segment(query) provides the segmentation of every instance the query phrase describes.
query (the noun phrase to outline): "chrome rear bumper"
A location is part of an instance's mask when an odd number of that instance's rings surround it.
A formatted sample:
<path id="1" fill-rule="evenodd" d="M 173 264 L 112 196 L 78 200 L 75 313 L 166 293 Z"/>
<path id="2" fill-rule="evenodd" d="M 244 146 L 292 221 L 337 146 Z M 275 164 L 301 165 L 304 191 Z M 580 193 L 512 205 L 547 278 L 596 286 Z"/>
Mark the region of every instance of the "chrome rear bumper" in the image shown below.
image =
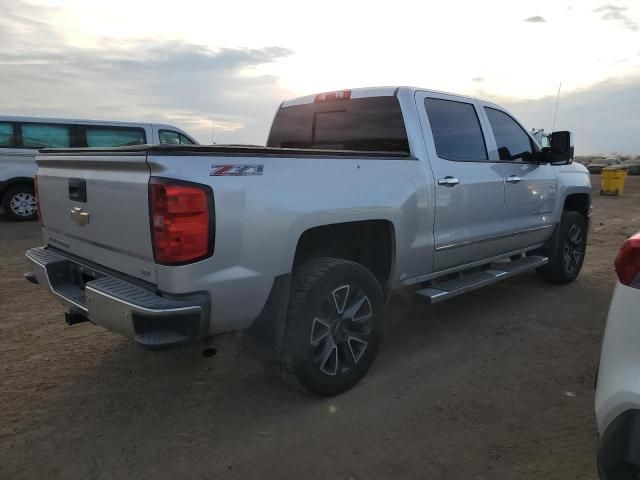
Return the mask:
<path id="1" fill-rule="evenodd" d="M 205 294 L 199 293 L 179 297 L 163 295 L 85 264 L 60 252 L 42 247 L 29 249 L 25 254 L 32 267 L 31 278 L 35 277 L 38 283 L 52 294 L 71 311 L 84 316 L 91 322 L 135 340 L 140 345 L 146 348 L 157 349 L 177 347 L 191 343 L 207 335 L 208 299 Z"/>

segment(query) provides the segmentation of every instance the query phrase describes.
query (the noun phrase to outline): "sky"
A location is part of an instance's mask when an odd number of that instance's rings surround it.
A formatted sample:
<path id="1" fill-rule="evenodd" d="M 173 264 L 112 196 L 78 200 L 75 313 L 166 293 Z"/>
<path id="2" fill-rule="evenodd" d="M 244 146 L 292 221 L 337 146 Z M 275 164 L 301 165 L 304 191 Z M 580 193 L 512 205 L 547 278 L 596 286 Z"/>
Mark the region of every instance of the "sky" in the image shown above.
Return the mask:
<path id="1" fill-rule="evenodd" d="M 276 108 L 287 98 L 331 90 L 380 85 L 410 85 L 483 98 L 504 105 L 527 126 L 552 130 L 558 87 L 562 84 L 554 129 L 574 131 L 577 154 L 640 154 L 640 0 L 571 0 L 391 1 L 234 1 L 52 0 L 0 0 L 0 113 L 174 123 L 203 142 L 234 143 L 264 144 Z"/>

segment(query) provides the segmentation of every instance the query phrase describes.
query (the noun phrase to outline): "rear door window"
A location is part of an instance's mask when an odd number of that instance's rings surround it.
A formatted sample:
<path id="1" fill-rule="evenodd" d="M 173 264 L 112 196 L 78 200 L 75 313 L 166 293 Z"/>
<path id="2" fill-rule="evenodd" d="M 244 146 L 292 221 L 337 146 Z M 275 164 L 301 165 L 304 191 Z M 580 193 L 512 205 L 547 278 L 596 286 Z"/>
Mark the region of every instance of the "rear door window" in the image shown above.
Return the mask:
<path id="1" fill-rule="evenodd" d="M 286 148 L 345 150 L 409 153 L 409 144 L 400 105 L 396 97 L 386 96 L 330 101 L 284 107 L 279 109 L 274 120 L 267 144 L 267 147 Z"/>
<path id="2" fill-rule="evenodd" d="M 463 161 L 480 161 L 488 159 L 486 145 L 478 117 L 474 105 L 469 103 L 435 98 L 425 98 L 425 107 L 434 139 L 437 155 L 442 158 L 450 160 Z"/>
<path id="3" fill-rule="evenodd" d="M 58 124 L 28 123 L 21 124 L 22 142 L 22 146 L 26 148 L 37 148 L 37 149 L 50 147 L 54 148 L 63 147 L 69 147 L 71 142 L 71 129 L 70 125 Z"/>
<path id="4" fill-rule="evenodd" d="M 159 136 L 160 144 L 173 144 L 190 145 L 194 145 L 194 142 L 184 135 L 174 131 L 166 130 L 159 130 Z"/>
<path id="5" fill-rule="evenodd" d="M 500 160 L 505 160 L 509 161 L 518 159 L 527 160 L 531 157 L 533 150 L 531 139 L 522 127 L 511 117 L 507 114 L 499 110 L 485 106 L 485 111 L 489 120 L 497 145 Z"/>
<path id="6" fill-rule="evenodd" d="M 7 122 L 0 122 L 0 147 L 13 147 L 15 139 L 14 134 L 14 124 Z"/>
<path id="7" fill-rule="evenodd" d="M 85 126 L 86 142 L 88 147 L 112 147 L 137 145 L 146 143 L 146 135 L 144 129 L 135 127 L 114 127 L 92 126 Z"/>

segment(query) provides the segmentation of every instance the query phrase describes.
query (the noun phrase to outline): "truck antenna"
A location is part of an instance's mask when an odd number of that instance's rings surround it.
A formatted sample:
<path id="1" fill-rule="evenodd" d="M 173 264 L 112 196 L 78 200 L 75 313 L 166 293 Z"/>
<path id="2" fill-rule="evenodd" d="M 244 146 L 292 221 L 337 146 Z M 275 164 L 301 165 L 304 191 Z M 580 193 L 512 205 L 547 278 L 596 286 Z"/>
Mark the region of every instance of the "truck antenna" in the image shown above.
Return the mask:
<path id="1" fill-rule="evenodd" d="M 559 85 L 557 95 L 555 108 L 553 122 L 551 132 L 555 132 L 555 126 L 558 108 L 559 99 L 561 90 L 562 82 L 560 82 Z"/>

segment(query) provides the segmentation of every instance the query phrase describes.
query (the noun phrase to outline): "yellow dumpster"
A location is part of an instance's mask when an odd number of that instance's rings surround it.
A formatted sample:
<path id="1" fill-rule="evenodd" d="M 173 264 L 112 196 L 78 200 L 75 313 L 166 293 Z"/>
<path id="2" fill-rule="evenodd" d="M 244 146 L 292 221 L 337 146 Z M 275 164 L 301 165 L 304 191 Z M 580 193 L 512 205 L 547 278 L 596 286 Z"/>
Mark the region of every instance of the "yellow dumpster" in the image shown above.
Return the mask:
<path id="1" fill-rule="evenodd" d="M 601 176 L 601 195 L 619 195 L 623 194 L 625 182 L 627 175 L 627 171 L 625 167 L 620 165 L 609 166 L 602 169 Z"/>

